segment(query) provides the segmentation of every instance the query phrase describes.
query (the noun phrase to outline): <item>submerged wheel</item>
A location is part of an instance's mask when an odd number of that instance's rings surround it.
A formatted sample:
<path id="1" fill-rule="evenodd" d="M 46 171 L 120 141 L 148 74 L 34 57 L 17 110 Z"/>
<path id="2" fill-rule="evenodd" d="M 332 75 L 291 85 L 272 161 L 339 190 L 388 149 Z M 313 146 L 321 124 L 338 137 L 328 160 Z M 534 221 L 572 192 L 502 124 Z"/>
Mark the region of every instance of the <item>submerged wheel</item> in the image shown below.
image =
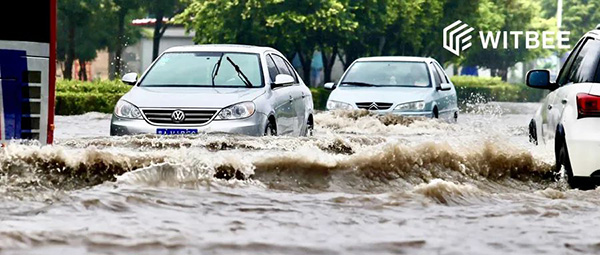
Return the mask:
<path id="1" fill-rule="evenodd" d="M 535 121 L 533 119 L 530 121 L 529 128 L 529 141 L 534 144 L 537 145 L 538 145 L 537 133 L 537 129 Z"/>
<path id="2" fill-rule="evenodd" d="M 277 131 L 275 126 L 273 122 L 271 121 L 269 121 L 266 126 L 264 136 L 277 136 Z"/>
<path id="3" fill-rule="evenodd" d="M 437 107 L 435 108 L 434 109 L 432 113 L 432 118 L 437 119 L 439 118 L 439 113 Z"/>
<path id="4" fill-rule="evenodd" d="M 308 120 L 306 125 L 306 129 L 304 131 L 303 136 L 313 136 L 314 134 L 314 124 L 312 120 L 312 115 Z"/>
<path id="5" fill-rule="evenodd" d="M 556 166 L 555 170 L 559 175 L 561 171 L 564 167 L 564 178 L 571 188 L 576 189 L 581 189 L 583 190 L 588 189 L 592 189 L 596 186 L 592 182 L 590 178 L 582 177 L 578 177 L 574 176 L 566 143 L 564 137 L 561 135 L 557 134 L 555 138 L 555 146 Z"/>
<path id="6" fill-rule="evenodd" d="M 455 112 L 453 118 L 453 122 L 456 123 L 458 122 L 458 112 Z"/>

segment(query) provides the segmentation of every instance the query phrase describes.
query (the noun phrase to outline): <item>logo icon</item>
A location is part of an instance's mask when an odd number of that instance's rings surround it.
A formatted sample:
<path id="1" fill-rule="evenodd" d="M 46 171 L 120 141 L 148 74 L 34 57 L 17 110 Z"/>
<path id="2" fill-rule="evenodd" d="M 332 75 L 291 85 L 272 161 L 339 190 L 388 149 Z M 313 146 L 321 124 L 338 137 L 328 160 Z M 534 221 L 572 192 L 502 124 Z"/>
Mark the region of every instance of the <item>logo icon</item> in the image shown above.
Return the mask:
<path id="1" fill-rule="evenodd" d="M 377 103 L 374 102 L 370 104 L 368 110 L 379 110 Z"/>
<path id="2" fill-rule="evenodd" d="M 184 121 L 186 116 L 184 112 L 180 110 L 175 110 L 171 115 L 171 117 L 172 121 L 176 123 L 180 123 Z"/>
<path id="3" fill-rule="evenodd" d="M 443 29 L 443 46 L 444 48 L 457 56 L 460 56 L 460 53 L 473 45 L 470 41 L 472 37 L 470 34 L 474 29 L 467 24 L 462 22 L 461 20 L 457 20 L 457 21 L 448 26 Z"/>

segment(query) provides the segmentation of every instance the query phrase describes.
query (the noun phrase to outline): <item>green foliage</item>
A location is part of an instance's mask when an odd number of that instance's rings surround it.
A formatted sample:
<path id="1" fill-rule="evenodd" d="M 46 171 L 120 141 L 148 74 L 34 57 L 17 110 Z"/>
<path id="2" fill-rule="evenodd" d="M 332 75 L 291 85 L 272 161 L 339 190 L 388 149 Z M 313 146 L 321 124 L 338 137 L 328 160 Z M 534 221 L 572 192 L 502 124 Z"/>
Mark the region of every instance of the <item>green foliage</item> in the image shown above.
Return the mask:
<path id="1" fill-rule="evenodd" d="M 489 78 L 470 76 L 454 76 L 450 78 L 456 88 L 458 100 L 462 104 L 469 101 L 483 99 L 487 101 L 523 102 L 539 102 L 545 95 L 544 90 L 529 88 L 522 84 L 510 84 L 503 81 L 498 77 Z"/>
<path id="2" fill-rule="evenodd" d="M 138 0 L 60 0 L 58 4 L 57 35 L 57 60 L 66 62 L 63 71 L 66 79 L 71 79 L 70 71 L 74 60 L 77 59 L 81 62 L 93 61 L 97 56 L 97 50 L 107 49 L 112 52 L 119 48 L 136 43 L 141 36 L 140 29 L 134 26 L 128 25 L 133 18 L 141 16 Z"/>
<path id="3" fill-rule="evenodd" d="M 323 88 L 310 88 L 313 99 L 314 107 L 314 109 L 319 110 L 325 110 L 327 101 L 331 92 L 330 90 L 327 90 Z"/>
<path id="4" fill-rule="evenodd" d="M 56 107 L 55 113 L 58 115 L 76 115 L 91 112 L 96 112 L 111 113 L 121 95 L 117 94 L 95 93 L 83 93 L 61 92 L 57 92 L 56 97 Z"/>
<path id="5" fill-rule="evenodd" d="M 119 94 L 123 94 L 129 91 L 133 87 L 116 80 L 114 81 L 110 81 L 108 80 L 104 81 L 84 82 L 80 81 L 58 80 L 56 86 L 56 91 L 59 92 L 84 93 L 98 93 Z"/>
<path id="6" fill-rule="evenodd" d="M 482 2 L 479 12 L 480 16 L 477 23 L 474 26 L 485 33 L 489 31 L 543 31 L 552 30 L 552 23 L 547 20 L 540 17 L 541 9 L 539 1 L 521 0 L 487 0 Z M 525 44 L 525 35 L 519 36 L 519 49 L 510 48 L 506 49 L 499 48 L 494 50 L 484 49 L 480 43 L 474 43 L 472 48 L 467 51 L 464 64 L 488 68 L 492 71 L 492 75 L 501 77 L 506 80 L 508 73 L 508 69 L 519 62 L 532 60 L 550 53 L 548 50 L 534 50 L 526 49 Z M 507 42 L 511 45 L 515 45 L 514 37 L 510 36 Z M 489 21 L 495 21 L 490 24 Z"/>
<path id="7" fill-rule="evenodd" d="M 58 80 L 56 86 L 56 104 L 55 113 L 58 115 L 72 115 L 81 114 L 92 111 L 96 112 L 111 113 L 120 97 L 131 89 L 131 86 L 124 84 L 118 81 L 84 82 L 78 81 Z"/>
<path id="8" fill-rule="evenodd" d="M 561 31 L 570 31 L 570 38 L 571 46 L 574 46 L 577 41 L 587 32 L 595 28 L 596 25 L 600 24 L 600 12 L 596 11 L 600 8 L 600 0 L 588 0 L 584 1 L 580 0 L 563 0 L 563 17 Z M 557 11 L 557 0 L 542 0 L 543 16 L 547 18 L 554 17 Z"/>

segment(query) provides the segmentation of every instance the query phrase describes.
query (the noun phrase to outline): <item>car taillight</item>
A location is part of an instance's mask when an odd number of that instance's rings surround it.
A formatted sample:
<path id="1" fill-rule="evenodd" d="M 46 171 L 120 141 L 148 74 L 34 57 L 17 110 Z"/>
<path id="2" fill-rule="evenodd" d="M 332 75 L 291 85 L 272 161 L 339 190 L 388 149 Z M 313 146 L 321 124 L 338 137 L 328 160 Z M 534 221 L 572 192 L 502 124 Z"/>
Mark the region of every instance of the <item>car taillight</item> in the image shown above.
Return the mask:
<path id="1" fill-rule="evenodd" d="M 600 96 L 591 95 L 586 93 L 578 93 L 577 96 L 578 118 L 591 117 L 600 117 Z"/>

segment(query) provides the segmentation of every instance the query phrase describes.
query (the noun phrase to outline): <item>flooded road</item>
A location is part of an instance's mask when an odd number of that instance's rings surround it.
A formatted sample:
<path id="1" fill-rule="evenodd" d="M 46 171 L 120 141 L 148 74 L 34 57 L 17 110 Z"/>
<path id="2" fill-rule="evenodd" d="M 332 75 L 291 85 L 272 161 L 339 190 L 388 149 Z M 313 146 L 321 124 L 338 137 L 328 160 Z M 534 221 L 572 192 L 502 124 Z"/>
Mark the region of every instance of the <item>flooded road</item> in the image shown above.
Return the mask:
<path id="1" fill-rule="evenodd" d="M 568 189 L 566 183 L 554 181 L 552 148 L 528 144 L 527 125 L 538 104 L 490 103 L 470 107 L 455 125 L 436 121 L 373 116 L 357 113 L 321 113 L 316 116 L 316 134 L 309 138 L 273 137 L 250 137 L 230 135 L 205 135 L 185 137 L 158 137 L 154 136 L 108 137 L 109 115 L 94 113 L 78 116 L 58 116 L 56 122 L 56 145 L 50 146 L 11 144 L 0 153 L 0 254 L 343 254 L 587 254 L 600 252 L 600 232 L 594 230 L 600 221 L 600 190 L 582 191 Z"/>

